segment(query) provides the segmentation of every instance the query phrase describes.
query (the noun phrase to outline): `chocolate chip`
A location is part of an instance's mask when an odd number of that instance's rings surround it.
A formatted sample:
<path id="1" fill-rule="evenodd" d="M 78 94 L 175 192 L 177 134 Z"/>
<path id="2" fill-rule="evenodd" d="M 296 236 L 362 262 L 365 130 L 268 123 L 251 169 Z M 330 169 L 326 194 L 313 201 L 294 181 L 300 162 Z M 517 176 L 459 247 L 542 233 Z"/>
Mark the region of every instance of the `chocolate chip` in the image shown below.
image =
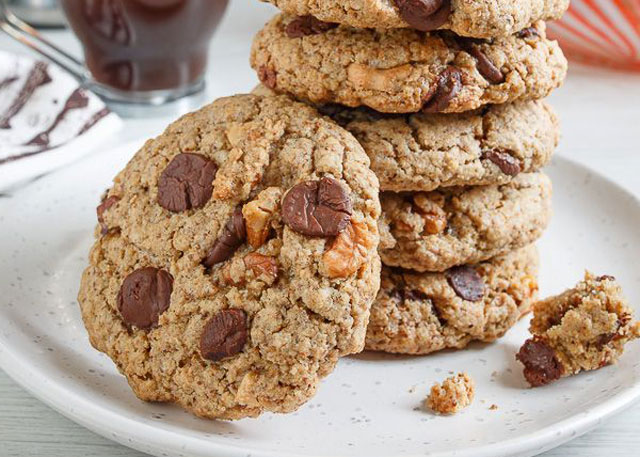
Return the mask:
<path id="1" fill-rule="evenodd" d="M 308 236 L 329 237 L 338 235 L 349 223 L 352 212 L 352 205 L 349 196 L 341 184 L 333 178 L 324 177 L 318 181 L 308 181 L 300 183 L 291 188 L 284 198 L 282 206 L 282 219 L 294 231 Z"/>
<path id="2" fill-rule="evenodd" d="M 113 195 L 108 197 L 105 196 L 99 205 L 97 206 L 96 211 L 97 215 L 97 219 L 101 227 L 101 234 L 104 235 L 108 232 L 109 228 L 105 222 L 103 216 L 105 212 L 111 208 L 114 204 L 118 202 L 120 198 Z"/>
<path id="3" fill-rule="evenodd" d="M 311 35 L 322 34 L 338 26 L 338 24 L 321 21 L 313 16 L 309 15 L 299 16 L 288 24 L 285 29 L 285 32 L 289 38 L 298 38 Z"/>
<path id="4" fill-rule="evenodd" d="M 607 280 L 610 281 L 614 281 L 617 279 L 613 276 L 609 275 L 603 275 L 596 277 L 596 281 L 603 281 Z"/>
<path id="5" fill-rule="evenodd" d="M 536 387 L 544 385 L 560 378 L 564 371 L 563 367 L 555 354 L 555 351 L 543 341 L 534 338 L 526 340 L 516 356 L 516 359 L 520 361 L 524 366 L 524 376 L 531 386 Z"/>
<path id="6" fill-rule="evenodd" d="M 454 267 L 446 271 L 445 275 L 449 283 L 459 297 L 465 300 L 475 302 L 481 300 L 484 295 L 484 284 L 482 276 L 471 266 L 462 266 Z"/>
<path id="7" fill-rule="evenodd" d="M 487 57 L 485 53 L 476 46 L 471 45 L 468 49 L 469 54 L 473 56 L 476 60 L 476 65 L 479 72 L 490 84 L 499 84 L 503 82 L 505 78 L 500 69 L 496 67 L 494 63 Z"/>
<path id="8" fill-rule="evenodd" d="M 493 163 L 505 174 L 509 176 L 514 176 L 518 175 L 522 171 L 521 166 L 519 160 L 515 158 L 509 154 L 505 152 L 497 151 L 485 151 L 483 154 L 483 158 L 490 160 Z"/>
<path id="9" fill-rule="evenodd" d="M 537 37 L 539 36 L 539 32 L 538 31 L 535 27 L 528 27 L 517 32 L 517 36 L 524 39 L 529 38 Z"/>
<path id="10" fill-rule="evenodd" d="M 454 67 L 448 67 L 439 74 L 435 91 L 430 91 L 424 105 L 423 110 L 424 112 L 431 113 L 441 112 L 447 108 L 451 100 L 455 97 L 462 87 L 462 74 L 460 70 Z"/>
<path id="11" fill-rule="evenodd" d="M 230 258 L 239 247 L 243 244 L 246 239 L 246 227 L 241 208 L 237 208 L 227 222 L 220 237 L 216 240 L 214 244 L 207 254 L 206 258 L 202 262 L 205 267 L 210 268 L 215 264 L 223 262 Z"/>
<path id="12" fill-rule="evenodd" d="M 246 314 L 243 310 L 237 309 L 227 309 L 219 312 L 206 323 L 202 332 L 200 340 L 200 349 L 202 357 L 209 360 L 216 361 L 236 354 L 242 351 L 247 339 L 247 321 Z"/>
<path id="13" fill-rule="evenodd" d="M 123 319 L 127 324 L 146 329 L 157 325 L 159 316 L 169 308 L 173 282 L 173 278 L 167 271 L 151 267 L 146 267 L 137 270 L 128 275 L 123 281 L 117 299 L 117 305 Z"/>
<path id="14" fill-rule="evenodd" d="M 450 0 L 394 0 L 399 10 L 400 16 L 412 27 L 421 31 L 431 31 L 436 29 L 446 22 L 451 12 L 451 4 Z"/>
<path id="15" fill-rule="evenodd" d="M 178 212 L 190 209 L 203 207 L 212 196 L 212 183 L 217 170 L 216 164 L 199 154 L 187 153 L 181 153 L 174 157 L 162 173 L 158 181 L 158 203 L 164 208 L 173 212 Z"/>
<path id="16" fill-rule="evenodd" d="M 258 76 L 260 81 L 268 88 L 274 90 L 277 84 L 277 72 L 272 68 L 265 65 L 261 65 L 258 70 Z"/>

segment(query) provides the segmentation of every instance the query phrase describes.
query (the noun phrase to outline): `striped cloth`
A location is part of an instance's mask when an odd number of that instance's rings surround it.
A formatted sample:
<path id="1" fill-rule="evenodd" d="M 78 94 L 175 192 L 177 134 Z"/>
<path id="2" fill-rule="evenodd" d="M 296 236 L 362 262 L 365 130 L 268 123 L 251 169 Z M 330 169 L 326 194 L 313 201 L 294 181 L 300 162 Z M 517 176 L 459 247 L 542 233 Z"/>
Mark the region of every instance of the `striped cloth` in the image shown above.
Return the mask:
<path id="1" fill-rule="evenodd" d="M 34 177 L 70 162 L 99 146 L 100 140 L 120 128 L 121 122 L 117 115 L 111 112 L 96 95 L 79 87 L 74 79 L 56 66 L 27 57 L 0 51 L 0 189 L 8 187 L 16 182 Z"/>
<path id="2" fill-rule="evenodd" d="M 590 64 L 640 72 L 640 0 L 572 0 L 569 10 L 561 20 L 549 24 L 549 33 L 551 37 L 558 39 L 565 53 L 569 58 Z"/>

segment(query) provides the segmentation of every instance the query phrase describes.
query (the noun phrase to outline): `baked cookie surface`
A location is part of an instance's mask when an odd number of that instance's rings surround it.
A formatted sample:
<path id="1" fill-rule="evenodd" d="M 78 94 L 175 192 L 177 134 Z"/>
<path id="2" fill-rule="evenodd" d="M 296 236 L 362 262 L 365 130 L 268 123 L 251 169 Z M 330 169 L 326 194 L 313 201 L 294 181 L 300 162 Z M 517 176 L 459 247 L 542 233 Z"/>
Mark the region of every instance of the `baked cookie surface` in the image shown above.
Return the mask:
<path id="1" fill-rule="evenodd" d="M 407 268 L 419 271 L 443 271 L 456 265 L 479 262 L 530 244 L 539 238 L 550 221 L 552 210 L 552 187 L 550 179 L 541 172 L 517 175 L 510 183 L 499 185 L 449 188 L 430 192 L 402 193 L 385 192 L 381 194 L 382 214 L 379 224 L 381 236 L 380 252 L 382 260 L 386 265 Z"/>
<path id="2" fill-rule="evenodd" d="M 282 97 L 243 95 L 221 99 L 172 123 L 163 134 L 145 144 L 118 175 L 97 211 L 100 224 L 78 297 L 92 345 L 110 355 L 135 392 L 143 400 L 174 402 L 202 417 L 233 419 L 256 415 L 264 411 L 290 412 L 312 397 L 320 379 L 331 372 L 339 356 L 361 351 L 371 304 L 380 281 L 377 222 L 380 211 L 377 180 L 368 167 L 369 161 L 356 140 L 347 132 L 311 108 Z"/>
<path id="3" fill-rule="evenodd" d="M 530 307 L 537 294 L 538 255 L 535 246 L 529 246 L 482 263 L 454 268 L 442 273 L 419 273 L 383 266 L 380 292 L 371 309 L 371 317 L 367 330 L 366 349 L 403 354 L 426 354 L 448 348 L 462 349 L 473 341 L 491 342 L 504 335 Z"/>
<path id="4" fill-rule="evenodd" d="M 356 29 L 344 26 L 333 27 L 325 24 L 308 24 L 304 18 L 278 14 L 255 37 L 251 54 L 251 63 L 263 84 L 277 92 L 291 94 L 296 98 L 318 104 L 339 104 L 351 107 L 365 106 L 384 113 L 445 112 L 465 112 L 485 105 L 543 98 L 562 83 L 566 74 L 567 63 L 557 43 L 546 39 L 545 25 L 541 22 L 509 36 L 484 41 L 459 37 L 449 32 L 421 32 L 409 29 Z"/>
<path id="5" fill-rule="evenodd" d="M 622 355 L 626 344 L 640 337 L 640 322 L 633 320 L 633 312 L 622 292 L 622 288 L 615 278 L 607 275 L 597 276 L 587 272 L 583 280 L 574 287 L 556 296 L 542 300 L 534 304 L 530 330 L 533 336 L 524 343 L 516 357 L 524 366 L 524 376 L 531 386 L 536 387 L 544 385 L 563 377 L 574 375 L 582 371 L 595 370 L 610 364 L 615 364 Z"/>
<path id="6" fill-rule="evenodd" d="M 293 15 L 311 15 L 323 21 L 339 23 L 357 28 L 413 28 L 424 31 L 430 31 L 436 29 L 449 29 L 459 35 L 480 38 L 488 38 L 509 35 L 518 31 L 537 21 L 558 19 L 568 8 L 569 0 L 524 0 L 514 1 L 492 0 L 346 0 L 342 1 L 328 0 L 262 0 L 272 3 L 286 13 Z"/>
<path id="7" fill-rule="evenodd" d="M 324 108 L 331 116 L 348 130 L 358 139 L 371 161 L 371 168 L 378 177 L 382 191 L 429 191 L 442 187 L 497 184 L 507 183 L 521 173 L 537 171 L 550 161 L 559 140 L 559 125 L 557 117 L 549 105 L 542 101 L 528 101 L 499 105 L 492 105 L 469 113 L 449 114 L 433 114 L 383 115 L 368 109 Z"/>

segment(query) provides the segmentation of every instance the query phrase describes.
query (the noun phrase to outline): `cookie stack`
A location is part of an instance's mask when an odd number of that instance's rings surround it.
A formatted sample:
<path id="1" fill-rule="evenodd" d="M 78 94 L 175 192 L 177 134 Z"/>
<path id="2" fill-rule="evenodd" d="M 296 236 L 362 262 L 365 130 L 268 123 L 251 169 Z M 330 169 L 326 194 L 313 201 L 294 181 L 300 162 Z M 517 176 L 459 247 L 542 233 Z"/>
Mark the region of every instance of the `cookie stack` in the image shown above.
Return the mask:
<path id="1" fill-rule="evenodd" d="M 529 308 L 537 293 L 538 257 L 533 243 L 541 236 L 551 217 L 551 182 L 540 170 L 550 160 L 559 138 L 557 117 L 542 99 L 563 83 L 568 65 L 556 42 L 547 40 L 544 21 L 559 18 L 568 6 L 568 0 L 525 0 L 516 2 L 445 0 L 267 0 L 283 10 L 256 35 L 250 61 L 264 86 L 258 91 L 284 93 L 311 104 L 352 133 L 362 145 L 380 182 L 382 211 L 380 222 L 382 270 L 381 289 L 371 311 L 366 348 L 399 353 L 424 354 L 446 348 L 462 348 L 473 340 L 492 341 L 504 334 Z"/>

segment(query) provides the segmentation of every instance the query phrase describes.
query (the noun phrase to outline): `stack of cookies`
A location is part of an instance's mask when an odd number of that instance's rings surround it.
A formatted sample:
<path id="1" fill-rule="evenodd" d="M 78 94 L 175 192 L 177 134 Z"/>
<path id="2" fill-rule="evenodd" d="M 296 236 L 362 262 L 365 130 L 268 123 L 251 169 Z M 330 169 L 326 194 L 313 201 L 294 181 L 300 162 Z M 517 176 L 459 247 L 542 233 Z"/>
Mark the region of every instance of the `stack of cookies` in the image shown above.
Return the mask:
<path id="1" fill-rule="evenodd" d="M 283 10 L 256 35 L 250 60 L 263 85 L 258 92 L 283 93 L 313 105 L 353 134 L 362 145 L 380 182 L 382 213 L 379 223 L 381 241 L 379 250 L 383 263 L 380 293 L 372 306 L 365 347 L 395 353 L 424 354 L 446 348 L 462 348 L 473 340 L 489 342 L 499 338 L 529 310 L 537 291 L 538 257 L 534 242 L 541 236 L 551 217 L 551 182 L 539 169 L 549 162 L 559 138 L 557 117 L 542 99 L 563 83 L 568 65 L 557 43 L 547 39 L 545 21 L 559 18 L 568 6 L 568 0 L 527 0 L 508 2 L 493 0 L 267 0 Z"/>

